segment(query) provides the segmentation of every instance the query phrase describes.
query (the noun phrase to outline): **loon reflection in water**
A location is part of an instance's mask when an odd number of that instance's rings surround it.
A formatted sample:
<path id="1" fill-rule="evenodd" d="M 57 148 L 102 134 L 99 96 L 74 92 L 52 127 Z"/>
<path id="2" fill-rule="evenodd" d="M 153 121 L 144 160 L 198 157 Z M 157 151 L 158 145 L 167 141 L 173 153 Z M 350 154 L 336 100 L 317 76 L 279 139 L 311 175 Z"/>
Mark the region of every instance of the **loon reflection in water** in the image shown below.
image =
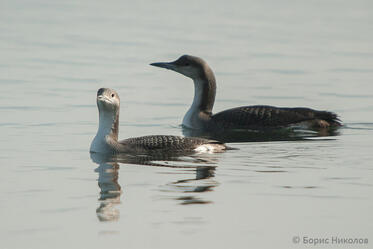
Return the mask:
<path id="1" fill-rule="evenodd" d="M 114 207 L 120 203 L 120 199 L 122 192 L 121 187 L 118 182 L 118 176 L 119 164 L 113 161 L 109 161 L 106 157 L 100 154 L 95 153 L 91 153 L 91 159 L 99 165 L 95 170 L 99 175 L 98 178 L 98 185 L 100 189 L 100 196 L 99 198 L 100 204 L 96 211 L 97 216 L 100 221 L 115 221 L 119 219 L 120 215 L 119 211 Z"/>
<path id="2" fill-rule="evenodd" d="M 340 135 L 339 129 L 333 128 L 317 130 L 306 130 L 285 128 L 279 129 L 252 130 L 230 130 L 223 132 L 208 131 L 195 129 L 191 129 L 182 127 L 182 131 L 184 136 L 196 137 L 202 137 L 216 140 L 220 141 L 224 143 L 245 142 L 260 142 L 283 141 L 308 141 L 313 138 L 319 137 L 320 138 L 325 137 L 329 140 L 331 136 L 336 136 Z"/>
<path id="3" fill-rule="evenodd" d="M 204 60 L 198 57 L 188 55 L 184 55 L 175 61 L 171 62 L 163 62 L 151 63 L 150 65 L 167 69 L 177 72 L 192 79 L 194 83 L 194 98 L 191 106 L 183 119 L 182 126 L 192 129 L 198 129 L 206 131 L 225 132 L 232 129 L 259 130 L 270 128 L 278 128 L 298 126 L 308 129 L 315 128 L 324 129 L 341 126 L 340 120 L 335 113 L 327 111 L 322 111 L 301 107 L 292 108 L 286 107 L 278 107 L 262 105 L 237 107 L 214 114 L 212 113 L 215 100 L 216 90 L 216 82 L 214 74 L 212 70 Z"/>
<path id="4" fill-rule="evenodd" d="M 99 166 L 94 170 L 99 174 L 98 179 L 98 185 L 100 189 L 100 195 L 99 200 L 100 204 L 96 211 L 97 216 L 100 221 L 115 221 L 119 219 L 120 215 L 119 210 L 114 207 L 121 203 L 120 199 L 122 194 L 122 189 L 118 182 L 119 176 L 119 164 L 130 164 L 142 166 L 163 167 L 178 170 L 182 169 L 184 173 L 195 172 L 195 178 L 182 179 L 168 183 L 161 187 L 161 191 L 168 193 L 170 192 L 179 194 L 174 199 L 182 202 L 179 204 L 207 204 L 212 202 L 201 197 L 196 193 L 211 191 L 219 184 L 213 179 L 217 161 L 217 157 L 213 154 L 177 153 L 148 153 L 139 155 L 127 154 L 123 154 L 111 155 L 99 153 L 90 153 L 91 160 Z"/>
<path id="5" fill-rule="evenodd" d="M 211 166 L 202 166 L 196 168 L 196 176 L 195 178 L 179 180 L 168 184 L 170 186 L 174 186 L 174 189 L 181 193 L 189 194 L 181 197 L 175 198 L 182 201 L 181 205 L 198 204 L 208 204 L 213 202 L 200 199 L 193 195 L 188 195 L 192 193 L 198 193 L 212 191 L 219 183 L 212 179 L 215 175 L 215 167 Z M 192 185 L 193 186 L 188 185 L 197 181 L 198 180 L 198 186 Z M 201 180 L 203 180 L 205 184 L 201 185 Z"/>

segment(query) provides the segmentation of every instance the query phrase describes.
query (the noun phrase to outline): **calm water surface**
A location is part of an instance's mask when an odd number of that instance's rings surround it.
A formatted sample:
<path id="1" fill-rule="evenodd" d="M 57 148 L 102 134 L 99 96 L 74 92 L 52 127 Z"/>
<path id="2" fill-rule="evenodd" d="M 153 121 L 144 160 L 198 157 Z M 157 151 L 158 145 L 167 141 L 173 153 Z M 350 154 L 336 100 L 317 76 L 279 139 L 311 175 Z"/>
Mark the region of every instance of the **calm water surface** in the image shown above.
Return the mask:
<path id="1" fill-rule="evenodd" d="M 371 1 L 204 1 L 111 1 L 37 1 L 3 0 L 0 4 L 0 130 L 0 162 L 2 172 L 0 176 L 0 248 L 293 248 L 306 247 L 292 242 L 293 236 L 369 238 L 369 244 L 360 248 L 370 248 L 373 242 L 373 165 L 373 31 L 373 5 Z M 97 128 L 98 118 L 95 99 L 98 87 L 109 87 L 117 90 L 122 100 L 120 138 L 152 134 L 182 134 L 180 123 L 192 100 L 193 84 L 189 79 L 175 73 L 148 66 L 151 62 L 173 60 L 185 53 L 201 56 L 209 62 L 217 77 L 218 89 L 214 111 L 242 105 L 263 104 L 282 106 L 307 106 L 317 109 L 327 109 L 339 113 L 345 125 L 337 136 L 315 138 L 302 141 L 281 141 L 232 143 L 228 145 L 240 149 L 220 154 L 202 154 L 177 158 L 123 158 L 117 162 L 89 155 L 88 150 Z"/>

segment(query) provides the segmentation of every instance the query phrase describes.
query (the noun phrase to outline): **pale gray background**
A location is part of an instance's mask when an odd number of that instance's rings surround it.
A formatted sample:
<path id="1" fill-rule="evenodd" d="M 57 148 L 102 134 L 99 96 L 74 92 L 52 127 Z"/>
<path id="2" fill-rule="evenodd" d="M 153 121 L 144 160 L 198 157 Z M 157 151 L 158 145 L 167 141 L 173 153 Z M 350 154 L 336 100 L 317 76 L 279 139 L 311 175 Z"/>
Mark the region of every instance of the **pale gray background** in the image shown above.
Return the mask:
<path id="1" fill-rule="evenodd" d="M 0 0 L 0 166 L 0 248 L 291 248 L 304 247 L 292 243 L 292 236 L 327 237 L 335 236 L 373 239 L 372 211 L 373 79 L 373 1 L 298 1 L 100 1 Z M 217 165 L 214 178 L 175 184 L 175 181 L 195 178 L 195 170 L 149 167 L 121 164 L 118 182 L 122 188 L 121 203 L 113 207 L 121 214 L 116 222 L 99 222 L 95 209 L 100 205 L 97 166 L 89 157 L 88 148 L 97 128 L 96 90 L 100 87 L 111 87 L 118 91 L 122 100 L 120 138 L 150 134 L 182 134 L 179 125 L 193 97 L 193 83 L 188 79 L 175 73 L 148 66 L 151 62 L 173 60 L 185 53 L 201 56 L 208 61 L 216 74 L 218 87 L 215 111 L 241 105 L 264 104 L 283 106 L 307 106 L 319 109 L 328 109 L 339 113 L 346 125 L 340 136 L 308 142 L 277 142 L 230 144 L 241 149 L 222 154 L 201 156 Z M 182 205 L 180 198 L 192 197 L 209 204 Z M 199 193 L 190 192 L 195 185 L 212 186 L 211 191 Z"/>

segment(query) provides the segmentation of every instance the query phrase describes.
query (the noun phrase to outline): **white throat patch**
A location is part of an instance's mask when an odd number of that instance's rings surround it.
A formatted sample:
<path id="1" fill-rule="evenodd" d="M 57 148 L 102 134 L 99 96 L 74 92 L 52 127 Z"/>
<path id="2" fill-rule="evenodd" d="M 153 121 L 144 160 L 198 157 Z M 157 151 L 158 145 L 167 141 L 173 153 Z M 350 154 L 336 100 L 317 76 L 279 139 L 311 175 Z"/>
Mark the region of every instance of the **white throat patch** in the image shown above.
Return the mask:
<path id="1" fill-rule="evenodd" d="M 115 115 L 114 113 L 108 112 L 100 112 L 99 121 L 99 127 L 96 135 L 91 144 L 90 151 L 93 152 L 104 153 L 110 151 L 110 147 L 109 147 L 107 142 L 107 138 L 110 134 L 114 123 Z"/>
<path id="2" fill-rule="evenodd" d="M 193 102 L 191 106 L 185 115 L 183 119 L 182 125 L 186 127 L 196 129 L 200 128 L 200 124 L 199 115 L 200 112 L 199 107 L 202 101 L 203 88 L 203 84 L 205 84 L 201 79 L 197 79 L 195 80 L 194 81 L 194 90 L 195 90 Z"/>

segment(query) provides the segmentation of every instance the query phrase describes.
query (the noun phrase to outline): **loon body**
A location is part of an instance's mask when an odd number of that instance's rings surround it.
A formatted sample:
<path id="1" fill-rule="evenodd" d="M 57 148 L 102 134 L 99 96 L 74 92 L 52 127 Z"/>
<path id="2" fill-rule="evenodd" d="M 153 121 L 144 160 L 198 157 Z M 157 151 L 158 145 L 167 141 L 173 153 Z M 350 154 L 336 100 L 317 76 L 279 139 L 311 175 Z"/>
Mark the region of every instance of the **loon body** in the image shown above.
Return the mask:
<path id="1" fill-rule="evenodd" d="M 194 83 L 195 92 L 193 102 L 183 119 L 183 126 L 191 129 L 212 130 L 247 129 L 260 129 L 299 126 L 310 128 L 326 128 L 341 125 L 340 121 L 335 113 L 326 111 L 320 111 L 309 108 L 287 108 L 262 105 L 237 107 L 213 114 L 212 111 L 215 100 L 216 90 L 216 82 L 214 74 L 212 70 L 204 60 L 198 57 L 188 55 L 184 55 L 175 61 L 171 62 L 161 62 L 149 64 L 153 66 L 164 68 L 178 72 L 192 79 Z"/>
<path id="2" fill-rule="evenodd" d="M 113 154 L 120 153 L 136 153 L 159 152 L 190 152 L 194 151 L 201 152 L 221 152 L 227 148 L 224 144 L 217 141 L 200 138 L 189 137 L 189 138 L 177 136 L 161 135 L 147 136 L 125 139 L 118 142 L 120 100 L 118 95 L 114 90 L 106 88 L 100 88 L 97 93 L 97 104 L 99 112 L 99 127 L 96 135 L 91 144 L 90 152 L 105 153 L 109 153 Z"/>

